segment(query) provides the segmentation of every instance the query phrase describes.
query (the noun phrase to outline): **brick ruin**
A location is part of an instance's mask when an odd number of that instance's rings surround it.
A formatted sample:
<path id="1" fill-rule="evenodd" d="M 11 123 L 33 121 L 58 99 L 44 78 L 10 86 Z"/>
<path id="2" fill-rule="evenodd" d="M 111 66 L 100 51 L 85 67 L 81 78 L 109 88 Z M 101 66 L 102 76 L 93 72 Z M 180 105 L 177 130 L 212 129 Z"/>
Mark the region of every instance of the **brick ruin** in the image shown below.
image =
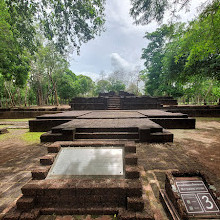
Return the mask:
<path id="1" fill-rule="evenodd" d="M 32 171 L 32 180 L 21 189 L 22 193 L 22 197 L 17 201 L 16 206 L 7 213 L 4 219 L 36 219 L 41 215 L 82 215 L 86 214 L 97 215 L 117 215 L 118 219 L 154 219 L 147 199 L 142 190 L 142 186 L 138 164 L 138 159 L 136 153 L 136 142 L 146 142 L 150 143 L 155 142 L 164 143 L 173 141 L 173 134 L 165 129 L 195 129 L 195 119 L 189 118 L 187 114 L 169 112 L 159 109 L 141 109 L 161 106 L 158 101 L 159 97 L 152 101 L 150 105 L 141 102 L 148 99 L 148 97 L 137 98 L 132 94 L 121 92 L 117 98 L 113 93 L 102 94 L 97 98 L 83 99 L 77 97 L 70 107 L 75 108 L 79 104 L 81 110 L 75 110 L 54 114 L 50 114 L 39 116 L 34 120 L 29 120 L 29 127 L 31 132 L 42 131 L 47 132 L 41 136 L 41 142 L 52 142 L 48 146 L 48 154 L 40 159 L 40 166 Z M 78 176 L 50 179 L 48 173 L 50 172 L 63 148 L 95 147 L 104 148 L 121 147 L 123 150 L 123 175 L 116 177 L 114 175 L 100 176 Z M 184 176 L 181 172 L 167 174 L 165 186 L 166 191 L 161 193 L 161 198 L 166 193 L 180 215 L 180 219 L 188 219 L 188 216 L 180 198 L 180 195 L 173 191 L 173 184 L 174 178 Z M 213 196 L 219 206 L 215 192 L 214 192 L 205 181 L 206 178 L 200 174 L 194 172 L 186 175 L 197 175 L 203 179 Z M 131 110 L 118 110 L 122 108 L 128 108 Z M 113 96 L 112 103 L 108 98 Z M 110 110 L 95 110 L 105 108 Z M 166 199 L 161 199 L 163 204 Z"/>
<path id="2" fill-rule="evenodd" d="M 30 131 L 35 132 L 40 131 L 44 131 L 48 132 L 41 136 L 41 141 L 44 142 L 67 141 L 91 139 L 103 139 L 120 140 L 122 139 L 143 142 L 156 142 L 161 143 L 173 141 L 173 134 L 165 129 L 195 129 L 195 119 L 189 118 L 186 114 L 166 112 L 165 111 L 154 109 L 156 110 L 115 110 L 107 111 L 103 110 L 83 111 L 71 111 L 49 115 L 38 116 L 36 120 L 30 120 L 29 123 Z"/>
<path id="3" fill-rule="evenodd" d="M 171 97 L 161 97 L 139 96 L 135 96 L 134 94 L 122 91 L 120 91 L 117 95 L 114 91 L 107 93 L 100 93 L 98 97 L 87 98 L 77 97 L 72 99 L 70 103 L 72 111 L 73 110 L 125 110 L 148 109 L 157 109 L 162 108 L 163 105 L 178 105 L 177 100 L 175 100 Z"/>
<path id="4" fill-rule="evenodd" d="M 107 141 L 84 142 L 76 141 L 74 142 L 57 142 L 48 146 L 48 154 L 41 158 L 40 159 L 41 166 L 32 171 L 32 180 L 21 189 L 23 194 L 17 202 L 16 207 L 8 212 L 4 218 L 5 220 L 14 219 L 36 219 L 41 215 L 81 215 L 85 214 L 98 215 L 117 215 L 119 219 L 140 219 L 147 220 L 154 219 L 147 202 L 143 197 L 142 186 L 140 178 L 140 171 L 138 165 L 138 159 L 136 153 L 136 147 L 134 142 L 124 141 L 112 142 Z M 57 155 L 62 147 L 80 147 L 90 146 L 101 146 L 110 147 L 119 146 L 124 148 L 124 175 L 120 178 L 112 178 L 108 176 L 104 178 L 90 178 L 83 176 L 66 179 L 47 179 L 48 171 L 56 160 Z"/>

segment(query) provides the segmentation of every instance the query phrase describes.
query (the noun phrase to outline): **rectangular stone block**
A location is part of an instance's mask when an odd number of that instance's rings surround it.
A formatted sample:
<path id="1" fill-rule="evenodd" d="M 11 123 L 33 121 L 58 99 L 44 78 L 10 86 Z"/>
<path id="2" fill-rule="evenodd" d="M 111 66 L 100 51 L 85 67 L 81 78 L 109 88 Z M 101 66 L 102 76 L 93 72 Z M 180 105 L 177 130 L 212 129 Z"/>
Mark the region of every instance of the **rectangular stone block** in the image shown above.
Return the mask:
<path id="1" fill-rule="evenodd" d="M 139 212 L 143 211 L 144 207 L 144 202 L 142 196 L 141 198 L 129 197 L 127 199 L 127 209 L 131 211 Z"/>
<path id="2" fill-rule="evenodd" d="M 34 198 L 28 197 L 24 197 L 24 196 L 20 198 L 19 198 L 16 204 L 18 209 L 22 211 L 26 211 L 31 210 L 34 206 Z"/>

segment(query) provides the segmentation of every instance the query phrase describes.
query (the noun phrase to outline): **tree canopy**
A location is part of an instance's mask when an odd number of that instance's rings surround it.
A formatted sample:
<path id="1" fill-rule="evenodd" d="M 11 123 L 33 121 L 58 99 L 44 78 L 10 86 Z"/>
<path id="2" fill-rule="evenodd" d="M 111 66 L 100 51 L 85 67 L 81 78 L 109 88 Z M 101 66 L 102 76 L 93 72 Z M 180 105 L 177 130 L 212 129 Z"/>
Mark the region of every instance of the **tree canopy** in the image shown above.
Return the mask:
<path id="1" fill-rule="evenodd" d="M 29 0 L 24 1 L 10 0 L 5 0 L 9 12 L 11 16 L 12 31 L 15 30 L 15 38 L 19 39 L 20 45 L 35 51 L 37 47 L 35 36 L 38 27 L 40 28 L 41 32 L 46 38 L 54 43 L 60 52 L 64 52 L 71 51 L 75 49 L 79 52 L 81 44 L 86 42 L 92 39 L 103 30 L 103 25 L 105 21 L 104 16 L 104 6 L 105 0 L 64 0 L 66 1 L 58 0 L 54 1 L 46 0 L 39 1 Z"/>
<path id="2" fill-rule="evenodd" d="M 157 21 L 158 23 L 162 23 L 165 13 L 169 11 L 172 16 L 177 16 L 178 11 L 182 9 L 187 7 L 187 6 L 191 0 L 131 0 L 132 7 L 130 11 L 130 15 L 132 16 L 135 21 L 136 24 L 141 24 L 143 25 L 148 24 L 153 21 Z"/>
<path id="3" fill-rule="evenodd" d="M 187 96 L 192 98 L 194 94 L 201 99 L 205 99 L 209 96 L 216 100 L 220 95 L 218 87 L 220 79 L 219 52 L 220 46 L 219 42 L 220 30 L 220 4 L 216 5 L 216 1 L 214 1 L 212 7 L 209 5 L 204 11 L 207 11 L 209 7 L 211 7 L 211 11 L 216 13 L 203 13 L 196 19 L 188 24 L 180 23 L 167 25 L 163 25 L 155 31 L 151 33 L 146 33 L 146 38 L 151 41 L 143 51 L 142 57 L 145 61 L 145 65 L 146 69 L 142 71 L 142 78 L 145 82 L 145 93 L 152 95 L 172 95 L 175 97 Z"/>

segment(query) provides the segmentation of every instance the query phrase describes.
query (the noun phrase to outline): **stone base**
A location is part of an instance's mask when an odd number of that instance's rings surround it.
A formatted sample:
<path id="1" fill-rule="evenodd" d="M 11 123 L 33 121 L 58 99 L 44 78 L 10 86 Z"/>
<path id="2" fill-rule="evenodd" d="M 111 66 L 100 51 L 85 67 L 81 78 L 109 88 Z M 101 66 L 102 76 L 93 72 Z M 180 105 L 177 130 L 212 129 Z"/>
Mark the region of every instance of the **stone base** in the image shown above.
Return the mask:
<path id="1" fill-rule="evenodd" d="M 134 142 L 124 141 L 118 141 L 114 142 L 110 141 L 76 141 L 74 142 L 57 142 L 49 146 L 48 147 L 48 154 L 40 159 L 41 166 L 33 171 L 32 172 L 32 180 L 24 186 L 21 189 L 23 195 L 16 203 L 17 208 L 7 213 L 3 219 L 35 219 L 40 215 L 50 215 L 54 214 L 59 215 L 83 215 L 87 214 L 96 215 L 118 215 L 119 219 L 153 219 L 149 207 L 145 207 L 144 200 L 142 196 L 142 187 L 139 168 L 137 164 L 136 147 Z M 53 164 L 57 155 L 62 147 L 84 147 L 82 146 L 92 147 L 103 146 L 106 148 L 118 147 L 123 148 L 124 154 L 124 175 L 119 178 L 112 177 L 109 175 L 105 177 L 91 176 L 77 176 L 72 178 L 56 179 L 47 179 L 48 172 Z"/>

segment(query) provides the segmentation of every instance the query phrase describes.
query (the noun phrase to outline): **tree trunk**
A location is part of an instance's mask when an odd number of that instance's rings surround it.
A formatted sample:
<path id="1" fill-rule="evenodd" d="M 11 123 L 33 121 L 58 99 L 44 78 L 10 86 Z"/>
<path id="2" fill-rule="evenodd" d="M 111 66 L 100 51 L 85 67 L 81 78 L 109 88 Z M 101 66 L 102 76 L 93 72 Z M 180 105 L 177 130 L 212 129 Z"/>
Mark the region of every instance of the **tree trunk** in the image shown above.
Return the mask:
<path id="1" fill-rule="evenodd" d="M 52 84 L 54 92 L 54 99 L 56 103 L 57 106 L 59 106 L 59 102 L 57 90 L 56 85 L 56 83 L 53 78 L 51 74 L 49 72 L 49 74 Z"/>
<path id="2" fill-rule="evenodd" d="M 13 108 L 15 105 L 14 98 L 11 93 L 10 89 L 7 88 L 6 82 L 4 82 L 4 85 L 9 97 L 11 105 Z"/>
<path id="3" fill-rule="evenodd" d="M 28 90 L 28 86 L 26 84 L 26 89 L 24 102 L 25 108 L 27 106 L 27 102 Z"/>
<path id="4" fill-rule="evenodd" d="M 37 93 L 38 95 L 37 99 L 38 101 L 38 105 L 41 106 L 43 105 L 43 98 L 42 87 L 39 81 L 38 82 L 38 89 Z"/>

